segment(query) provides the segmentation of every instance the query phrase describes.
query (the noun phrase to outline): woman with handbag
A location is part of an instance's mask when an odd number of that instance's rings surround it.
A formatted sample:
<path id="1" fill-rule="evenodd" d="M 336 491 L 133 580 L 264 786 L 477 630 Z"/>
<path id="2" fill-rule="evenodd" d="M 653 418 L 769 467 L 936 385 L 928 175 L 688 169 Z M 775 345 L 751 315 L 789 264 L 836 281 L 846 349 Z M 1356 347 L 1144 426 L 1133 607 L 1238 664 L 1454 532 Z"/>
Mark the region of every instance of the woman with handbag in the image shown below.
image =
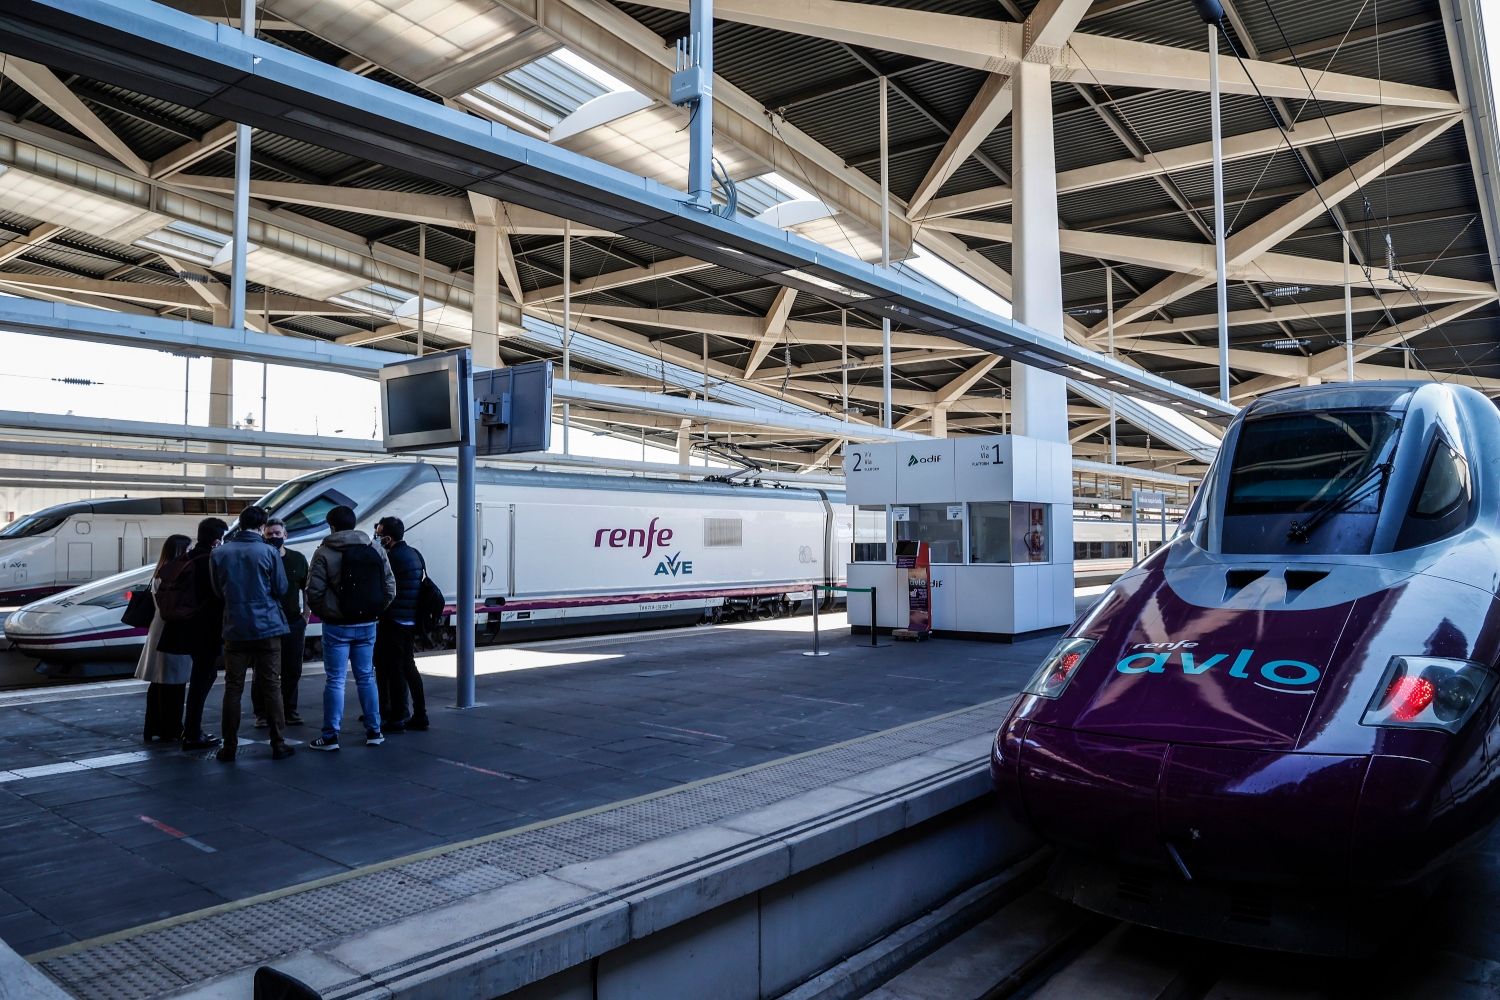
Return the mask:
<path id="1" fill-rule="evenodd" d="M 155 606 L 154 596 L 159 585 L 162 567 L 188 552 L 193 540 L 185 535 L 173 534 L 164 541 L 157 565 L 146 591 L 133 594 L 123 622 L 140 627 L 149 612 L 149 630 L 134 676 L 148 682 L 143 739 L 147 744 L 157 740 L 165 743 L 179 741 L 182 731 L 186 686 L 192 671 L 191 655 L 161 652 L 157 649 L 165 622 Z"/>

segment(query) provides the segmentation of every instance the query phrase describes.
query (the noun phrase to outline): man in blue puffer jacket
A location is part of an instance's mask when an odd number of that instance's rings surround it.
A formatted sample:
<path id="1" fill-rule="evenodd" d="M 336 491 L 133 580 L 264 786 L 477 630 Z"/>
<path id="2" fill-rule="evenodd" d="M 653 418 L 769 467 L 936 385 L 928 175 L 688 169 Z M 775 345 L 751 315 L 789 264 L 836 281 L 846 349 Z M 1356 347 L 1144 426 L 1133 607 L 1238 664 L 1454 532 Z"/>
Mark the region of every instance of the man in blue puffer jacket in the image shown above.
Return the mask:
<path id="1" fill-rule="evenodd" d="M 396 596 L 379 618 L 375 647 L 375 665 L 382 717 L 388 720 L 384 731 L 391 733 L 429 729 L 422 678 L 414 664 L 414 649 L 418 596 L 425 573 L 425 563 L 420 553 L 404 541 L 404 523 L 399 517 L 389 516 L 377 522 L 375 532 L 378 540 L 385 549 L 396 581 Z"/>
<path id="2" fill-rule="evenodd" d="M 212 590 L 224 600 L 225 691 L 222 718 L 223 744 L 215 756 L 222 762 L 233 762 L 236 756 L 243 690 L 246 670 L 254 669 L 254 680 L 267 707 L 273 760 L 290 757 L 294 750 L 285 741 L 280 676 L 281 637 L 289 631 L 280 603 L 288 585 L 280 554 L 263 540 L 260 530 L 269 517 L 265 509 L 252 504 L 241 511 L 238 526 L 211 555 L 210 568 Z"/>

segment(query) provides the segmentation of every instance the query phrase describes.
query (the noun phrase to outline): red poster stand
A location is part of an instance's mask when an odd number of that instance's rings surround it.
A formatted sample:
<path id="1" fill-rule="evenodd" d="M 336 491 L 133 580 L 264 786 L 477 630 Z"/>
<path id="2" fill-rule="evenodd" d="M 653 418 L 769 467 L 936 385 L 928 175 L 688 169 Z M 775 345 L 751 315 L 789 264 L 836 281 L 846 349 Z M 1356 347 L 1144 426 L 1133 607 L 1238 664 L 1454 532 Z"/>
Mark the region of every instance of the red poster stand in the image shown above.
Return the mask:
<path id="1" fill-rule="evenodd" d="M 930 550 L 927 543 L 918 541 L 907 541 L 897 543 L 897 566 L 906 570 L 907 585 L 906 589 L 909 615 L 907 628 L 894 631 L 893 637 L 905 639 L 924 639 L 932 633 L 932 604 Z"/>

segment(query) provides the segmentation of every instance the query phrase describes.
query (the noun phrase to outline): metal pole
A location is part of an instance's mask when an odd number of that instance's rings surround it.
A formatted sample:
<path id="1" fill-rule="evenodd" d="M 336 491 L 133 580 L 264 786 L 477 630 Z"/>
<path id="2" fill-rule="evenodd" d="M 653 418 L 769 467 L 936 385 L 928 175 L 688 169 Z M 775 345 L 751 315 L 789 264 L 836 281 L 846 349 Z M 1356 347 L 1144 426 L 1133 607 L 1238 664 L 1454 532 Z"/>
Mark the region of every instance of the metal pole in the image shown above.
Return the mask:
<path id="1" fill-rule="evenodd" d="M 827 654 L 823 653 L 820 648 L 820 635 L 819 602 L 818 597 L 819 585 L 812 585 L 814 647 L 812 651 L 803 653 L 804 656 L 820 657 Z"/>
<path id="2" fill-rule="evenodd" d="M 712 127 L 713 35 L 713 0 L 692 0 L 690 7 L 690 58 L 702 69 L 703 88 L 692 113 L 690 136 L 689 191 L 695 206 L 705 211 L 712 211 L 712 166 L 713 150 Z"/>
<path id="3" fill-rule="evenodd" d="M 879 79 L 879 131 L 880 153 L 881 221 L 881 266 L 886 268 L 890 267 L 890 235 L 888 103 L 888 79 L 882 75 Z M 892 409 L 891 330 L 889 317 L 882 317 L 882 375 L 883 397 L 883 426 L 891 429 L 893 420 Z"/>
<path id="4" fill-rule="evenodd" d="M 878 603 L 877 598 L 877 587 L 872 586 L 870 589 L 871 611 L 870 627 L 871 633 L 871 647 L 877 646 L 877 636 L 876 627 Z"/>
<path id="5" fill-rule="evenodd" d="M 1349 244 L 1346 237 L 1343 243 L 1344 295 L 1345 331 L 1345 345 L 1347 381 L 1354 382 L 1354 355 L 1352 337 L 1352 310 L 1351 287 L 1349 278 L 1350 252 Z"/>
<path id="6" fill-rule="evenodd" d="M 563 376 L 566 381 L 571 378 L 571 338 L 572 334 L 571 313 L 571 222 L 565 219 L 563 242 Z M 570 405 L 566 400 L 563 404 L 563 454 L 570 454 Z"/>
<path id="7" fill-rule="evenodd" d="M 1139 561 L 1138 554 L 1139 550 L 1138 535 L 1138 488 L 1132 488 L 1131 493 L 1131 560 L 1133 565 Z"/>
<path id="8" fill-rule="evenodd" d="M 245 328 L 246 296 L 246 260 L 248 253 L 248 212 L 251 148 L 251 128 L 243 123 L 236 126 L 234 192 L 234 209 L 232 229 L 231 292 L 230 326 L 243 335 Z M 242 0 L 241 29 L 247 39 L 253 39 L 255 32 L 255 0 Z"/>
<path id="9" fill-rule="evenodd" d="M 1208 53 L 1210 65 L 1210 78 L 1215 244 L 1218 340 L 1219 346 L 1219 380 L 1220 396 L 1225 402 L 1229 401 L 1227 305 L 1227 286 L 1224 219 L 1224 196 L 1218 50 L 1218 27 L 1211 23 L 1208 27 Z"/>
<path id="10" fill-rule="evenodd" d="M 1106 267 L 1106 302 L 1109 357 L 1113 360 L 1115 356 L 1114 328 L 1113 271 L 1111 267 Z M 1111 465 L 1117 465 L 1117 439 L 1116 398 L 1115 393 L 1111 390 L 1109 405 L 1109 460 Z"/>
<path id="11" fill-rule="evenodd" d="M 460 359 L 462 376 L 460 385 L 461 419 L 464 423 L 463 443 L 458 446 L 457 483 L 457 609 L 456 614 L 457 706 L 461 710 L 475 706 L 475 641 L 476 553 L 478 547 L 475 486 L 476 470 L 476 448 L 474 441 L 471 353 L 466 349 Z"/>
<path id="12" fill-rule="evenodd" d="M 425 275 L 426 253 L 426 233 L 425 224 L 420 224 L 419 229 L 419 243 L 418 252 L 419 258 L 417 298 L 418 323 L 417 338 L 417 356 L 421 357 L 424 353 L 425 315 Z"/>

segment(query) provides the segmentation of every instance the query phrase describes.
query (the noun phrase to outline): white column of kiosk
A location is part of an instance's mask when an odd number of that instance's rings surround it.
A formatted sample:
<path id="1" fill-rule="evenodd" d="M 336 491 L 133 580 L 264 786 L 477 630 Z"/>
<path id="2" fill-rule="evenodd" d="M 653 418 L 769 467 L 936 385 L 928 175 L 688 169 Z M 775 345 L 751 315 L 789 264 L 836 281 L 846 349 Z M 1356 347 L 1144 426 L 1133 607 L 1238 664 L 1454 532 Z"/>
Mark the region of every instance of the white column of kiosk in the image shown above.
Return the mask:
<path id="1" fill-rule="evenodd" d="M 928 541 L 931 551 L 933 629 L 937 632 L 1005 637 L 1071 624 L 1075 617 L 1072 533 L 1071 449 L 1069 443 L 1006 435 L 873 445 L 851 445 L 843 456 L 848 504 L 885 510 L 886 543 L 881 561 L 853 561 L 847 569 L 850 588 L 878 588 L 877 628 L 905 628 L 908 623 L 906 571 L 895 564 L 896 539 Z M 862 630 L 870 626 L 869 597 L 851 593 L 848 604 L 850 625 Z M 858 545 L 856 556 L 876 556 L 879 546 Z M 873 540 L 856 534 L 857 543 Z"/>

